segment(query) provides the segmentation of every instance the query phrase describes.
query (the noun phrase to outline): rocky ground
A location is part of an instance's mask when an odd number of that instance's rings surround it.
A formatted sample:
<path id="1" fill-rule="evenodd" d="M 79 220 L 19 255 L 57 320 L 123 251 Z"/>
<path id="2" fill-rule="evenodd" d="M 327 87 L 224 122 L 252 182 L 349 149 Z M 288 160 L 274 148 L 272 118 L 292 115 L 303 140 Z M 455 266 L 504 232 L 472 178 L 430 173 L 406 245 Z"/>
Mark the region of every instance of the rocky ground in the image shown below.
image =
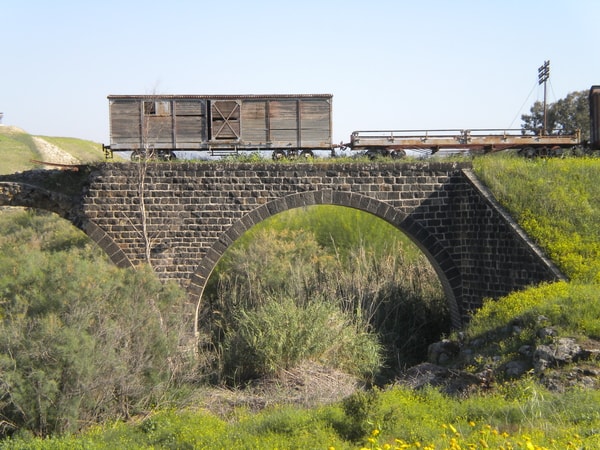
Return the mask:
<path id="1" fill-rule="evenodd" d="M 467 395 L 471 392 L 481 389 L 493 389 L 495 383 L 531 375 L 550 390 L 560 392 L 575 386 L 583 388 L 600 389 L 600 341 L 560 336 L 557 330 L 540 317 L 535 341 L 522 346 L 512 354 L 494 354 L 493 350 L 499 341 L 516 336 L 522 332 L 522 326 L 517 322 L 508 325 L 493 335 L 480 337 L 469 341 L 458 341 L 444 340 L 433 344 L 429 347 L 428 362 L 412 367 L 400 378 L 399 382 L 417 389 L 427 385 L 437 386 L 447 393 L 454 395 Z M 478 366 L 480 370 L 474 373 L 464 369 Z"/>

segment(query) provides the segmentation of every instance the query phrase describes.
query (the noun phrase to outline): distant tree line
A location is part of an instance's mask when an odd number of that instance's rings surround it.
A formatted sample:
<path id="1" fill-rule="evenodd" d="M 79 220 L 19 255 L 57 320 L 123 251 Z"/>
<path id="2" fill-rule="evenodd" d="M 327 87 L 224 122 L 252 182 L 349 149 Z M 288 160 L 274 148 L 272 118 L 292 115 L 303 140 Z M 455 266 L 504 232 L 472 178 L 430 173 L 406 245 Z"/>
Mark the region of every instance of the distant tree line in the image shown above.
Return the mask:
<path id="1" fill-rule="evenodd" d="M 562 134 L 569 135 L 574 134 L 579 130 L 583 141 L 589 140 L 590 136 L 590 124 L 588 90 L 570 92 L 565 98 L 557 100 L 556 102 L 547 104 L 546 123 L 547 134 Z M 540 101 L 536 101 L 530 109 L 530 114 L 525 114 L 521 116 L 522 124 L 521 129 L 526 133 L 540 133 L 544 125 L 544 104 Z"/>

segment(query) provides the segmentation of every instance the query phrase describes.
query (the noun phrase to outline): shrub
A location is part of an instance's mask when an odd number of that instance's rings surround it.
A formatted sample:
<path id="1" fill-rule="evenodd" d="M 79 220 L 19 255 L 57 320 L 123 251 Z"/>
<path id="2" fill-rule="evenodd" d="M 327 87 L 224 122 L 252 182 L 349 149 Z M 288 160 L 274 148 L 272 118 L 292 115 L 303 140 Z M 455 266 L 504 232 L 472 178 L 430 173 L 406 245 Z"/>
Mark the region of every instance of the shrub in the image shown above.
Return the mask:
<path id="1" fill-rule="evenodd" d="M 109 418 L 128 417 L 163 401 L 174 380 L 185 372 L 185 358 L 177 354 L 181 333 L 181 311 L 184 297 L 180 289 L 170 284 L 162 285 L 149 269 L 122 270 L 115 267 L 73 227 L 64 227 L 64 222 L 53 215 L 38 215 L 32 212 L 18 211 L 14 223 L 33 225 L 0 238 L 0 306 L 0 383 L 3 393 L 0 399 L 0 413 L 3 418 L 3 435 L 25 428 L 41 435 L 76 430 L 97 421 Z"/>
<path id="2" fill-rule="evenodd" d="M 381 412 L 381 398 L 379 394 L 375 389 L 370 391 L 358 391 L 345 399 L 342 403 L 343 410 L 346 416 L 346 420 L 343 427 L 338 428 L 338 432 L 346 439 L 352 441 L 357 441 L 369 435 L 372 430 L 380 427 L 383 422 L 384 418 L 380 416 Z"/>
<path id="3" fill-rule="evenodd" d="M 379 364 L 379 349 L 375 336 L 365 334 L 357 326 L 330 303 L 315 300 L 299 306 L 294 300 L 285 297 L 278 299 L 273 297 L 255 310 L 241 310 L 235 316 L 235 323 L 225 338 L 225 373 L 237 381 L 241 381 L 291 368 L 306 360 L 322 361 L 331 366 L 362 375 L 371 374 L 376 371 Z"/>

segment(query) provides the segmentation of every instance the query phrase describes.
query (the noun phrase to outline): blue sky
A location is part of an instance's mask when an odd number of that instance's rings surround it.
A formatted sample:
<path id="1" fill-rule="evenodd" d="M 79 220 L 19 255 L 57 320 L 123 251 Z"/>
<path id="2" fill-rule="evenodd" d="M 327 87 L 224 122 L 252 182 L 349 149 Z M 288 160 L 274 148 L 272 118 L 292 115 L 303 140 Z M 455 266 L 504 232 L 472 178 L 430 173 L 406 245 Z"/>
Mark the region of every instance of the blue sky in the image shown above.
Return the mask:
<path id="1" fill-rule="evenodd" d="M 346 141 L 353 130 L 464 128 L 519 128 L 521 113 L 527 113 L 533 101 L 543 99 L 543 90 L 537 86 L 537 68 L 546 60 L 552 61 L 548 98 L 553 102 L 573 91 L 583 90 L 600 83 L 600 3 L 596 0 L 501 0 L 423 0 L 415 1 L 389 0 L 205 1 L 201 0 L 139 1 L 120 0 L 88 1 L 4 0 L 0 6 L 2 58 L 0 73 L 0 112 L 4 113 L 3 124 L 17 126 L 35 135 L 75 137 L 109 143 L 107 94 L 286 94 L 333 93 L 334 142 Z"/>

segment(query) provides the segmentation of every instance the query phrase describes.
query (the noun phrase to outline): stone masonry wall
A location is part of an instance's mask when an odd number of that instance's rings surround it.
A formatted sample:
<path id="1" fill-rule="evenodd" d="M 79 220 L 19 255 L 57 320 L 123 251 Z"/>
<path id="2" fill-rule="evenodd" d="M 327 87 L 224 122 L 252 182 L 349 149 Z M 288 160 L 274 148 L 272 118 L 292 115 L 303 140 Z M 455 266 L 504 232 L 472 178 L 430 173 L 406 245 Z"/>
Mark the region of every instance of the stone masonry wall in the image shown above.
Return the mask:
<path id="1" fill-rule="evenodd" d="M 458 326 L 472 308 L 480 307 L 483 297 L 496 297 L 532 283 L 558 278 L 560 274 L 512 221 L 471 173 L 467 163 L 382 163 L 338 164 L 334 162 L 322 164 L 220 163 L 103 164 L 93 167 L 89 177 L 89 184 L 81 200 L 82 227 L 122 265 L 143 263 L 148 256 L 158 274 L 165 279 L 176 279 L 188 288 L 192 298 L 198 301 L 216 261 L 233 241 L 256 223 L 285 210 L 315 204 L 331 204 L 356 208 L 375 214 L 408 234 L 427 255 L 438 273 L 448 296 L 454 324 Z"/>

